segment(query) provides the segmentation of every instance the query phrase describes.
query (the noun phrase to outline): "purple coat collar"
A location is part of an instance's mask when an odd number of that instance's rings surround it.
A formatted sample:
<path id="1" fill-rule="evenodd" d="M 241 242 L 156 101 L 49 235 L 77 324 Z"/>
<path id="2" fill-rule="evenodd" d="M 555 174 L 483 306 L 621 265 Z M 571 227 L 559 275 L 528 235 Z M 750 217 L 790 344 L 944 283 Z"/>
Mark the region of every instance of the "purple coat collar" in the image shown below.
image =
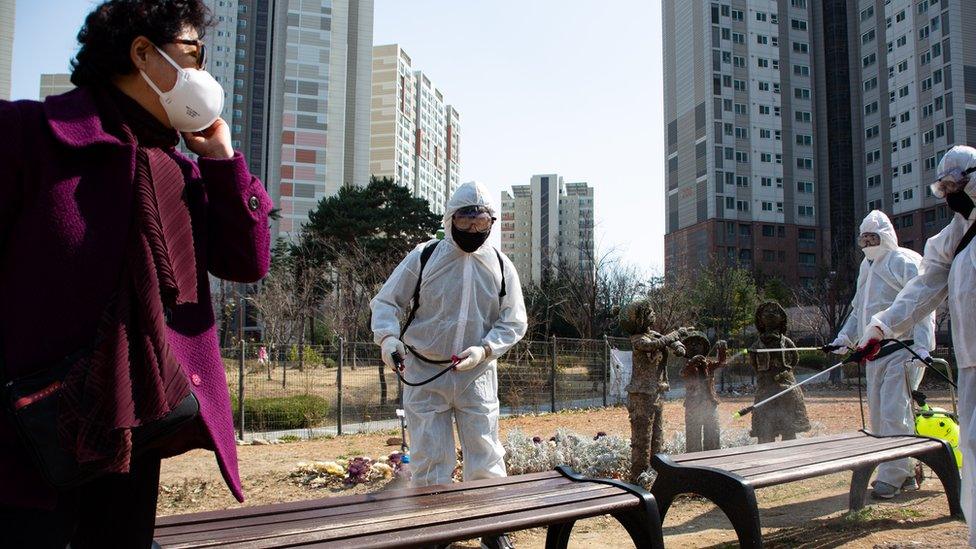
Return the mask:
<path id="1" fill-rule="evenodd" d="M 59 95 L 50 96 L 44 100 L 44 110 L 50 127 L 55 137 L 66 146 L 74 148 L 82 148 L 90 146 L 104 144 L 109 145 L 126 145 L 123 141 L 109 133 L 103 126 L 102 119 L 99 115 L 97 103 L 92 90 L 88 87 L 79 87 L 69 92 Z"/>

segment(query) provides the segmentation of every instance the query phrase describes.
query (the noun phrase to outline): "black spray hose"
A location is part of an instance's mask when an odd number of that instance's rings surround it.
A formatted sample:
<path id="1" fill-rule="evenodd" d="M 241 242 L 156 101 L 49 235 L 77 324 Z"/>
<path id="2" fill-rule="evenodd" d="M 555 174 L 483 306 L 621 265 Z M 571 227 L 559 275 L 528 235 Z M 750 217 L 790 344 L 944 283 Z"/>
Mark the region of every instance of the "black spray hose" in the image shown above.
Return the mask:
<path id="1" fill-rule="evenodd" d="M 877 347 L 883 346 L 889 343 L 895 343 L 901 346 L 921 362 L 928 368 L 934 371 L 954 388 L 958 389 L 957 385 L 952 379 L 942 372 L 934 367 L 934 360 L 931 356 L 927 358 L 921 357 L 911 346 L 900 340 L 894 339 L 883 339 L 877 343 Z M 852 353 L 846 361 L 855 361 L 860 362 L 866 359 L 870 351 L 874 351 L 874 347 L 870 349 L 866 348 Z"/>
<path id="2" fill-rule="evenodd" d="M 409 386 L 416 387 L 422 386 L 430 383 L 454 369 L 459 361 L 454 357 L 452 357 L 451 364 L 436 374 L 425 380 L 414 383 L 406 380 L 402 373 L 405 367 L 405 362 L 400 352 L 394 351 L 391 356 L 396 366 L 394 370 L 399 379 L 405 384 Z"/>

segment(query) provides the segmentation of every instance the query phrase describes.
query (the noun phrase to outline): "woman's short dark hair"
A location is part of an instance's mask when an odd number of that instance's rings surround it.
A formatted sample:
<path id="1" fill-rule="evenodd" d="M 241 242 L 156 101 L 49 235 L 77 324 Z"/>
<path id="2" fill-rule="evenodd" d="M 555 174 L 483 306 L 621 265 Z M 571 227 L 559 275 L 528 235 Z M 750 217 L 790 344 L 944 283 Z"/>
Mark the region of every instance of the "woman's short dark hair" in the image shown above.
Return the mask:
<path id="1" fill-rule="evenodd" d="M 116 76 L 132 73 L 135 69 L 130 57 L 131 44 L 138 36 L 144 36 L 158 46 L 170 43 L 178 37 L 187 26 L 195 28 L 202 39 L 205 31 L 212 23 L 212 15 L 203 0 L 108 0 L 99 5 L 87 16 L 84 24 L 77 37 L 80 49 L 72 63 L 71 82 L 77 86 L 90 85 L 107 81 Z"/>

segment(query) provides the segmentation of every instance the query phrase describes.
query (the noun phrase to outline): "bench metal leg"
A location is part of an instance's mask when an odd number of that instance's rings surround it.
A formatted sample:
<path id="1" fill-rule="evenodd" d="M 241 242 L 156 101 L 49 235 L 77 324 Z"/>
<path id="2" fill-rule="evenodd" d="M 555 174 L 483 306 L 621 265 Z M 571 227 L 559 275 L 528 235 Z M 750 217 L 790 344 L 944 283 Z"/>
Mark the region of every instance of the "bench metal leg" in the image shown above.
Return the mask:
<path id="1" fill-rule="evenodd" d="M 865 505 L 866 495 L 870 479 L 877 465 L 870 465 L 853 470 L 849 495 L 849 509 L 851 512 L 861 510 Z"/>
<path id="2" fill-rule="evenodd" d="M 642 549 L 664 549 L 660 523 L 655 512 L 649 516 L 645 511 L 632 511 L 611 515 L 626 529 L 634 544 L 635 548 Z M 575 521 L 549 525 L 547 533 L 545 549 L 566 549 L 570 539 L 571 532 L 575 525 Z"/>
<path id="3" fill-rule="evenodd" d="M 693 476 L 684 474 L 665 454 L 657 454 L 654 459 L 658 475 L 651 490 L 658 505 L 662 523 L 666 512 L 676 496 L 683 493 L 692 493 L 700 495 L 712 501 L 729 519 L 737 535 L 740 546 L 744 548 L 762 548 L 762 534 L 757 502 L 754 489 L 740 477 L 717 469 L 711 470 L 706 473 L 698 469 Z"/>
<path id="4" fill-rule="evenodd" d="M 950 445 L 942 440 L 943 448 L 927 452 L 915 457 L 920 461 L 931 468 L 936 474 L 942 483 L 947 497 L 951 515 L 956 517 L 963 518 L 963 513 L 960 502 L 960 495 L 961 483 L 960 474 Z"/>
<path id="5" fill-rule="evenodd" d="M 553 524 L 548 527 L 545 547 L 548 549 L 565 549 L 567 548 L 571 532 L 575 524 L 575 521 L 565 522 L 566 523 Z"/>

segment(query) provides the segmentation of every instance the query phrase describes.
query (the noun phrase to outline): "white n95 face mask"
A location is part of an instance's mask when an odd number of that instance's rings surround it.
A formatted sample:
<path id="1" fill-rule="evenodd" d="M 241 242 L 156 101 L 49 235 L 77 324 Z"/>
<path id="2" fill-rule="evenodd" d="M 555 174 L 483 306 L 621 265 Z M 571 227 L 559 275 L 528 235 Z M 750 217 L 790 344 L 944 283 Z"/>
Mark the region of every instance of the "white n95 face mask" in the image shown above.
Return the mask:
<path id="1" fill-rule="evenodd" d="M 204 70 L 182 68 L 157 46 L 156 50 L 177 70 L 177 79 L 173 88 L 167 92 L 161 91 L 145 72 L 140 70 L 142 76 L 153 90 L 158 94 L 172 126 L 178 131 L 191 133 L 203 130 L 211 126 L 221 114 L 224 103 L 224 90 L 214 77 Z"/>

